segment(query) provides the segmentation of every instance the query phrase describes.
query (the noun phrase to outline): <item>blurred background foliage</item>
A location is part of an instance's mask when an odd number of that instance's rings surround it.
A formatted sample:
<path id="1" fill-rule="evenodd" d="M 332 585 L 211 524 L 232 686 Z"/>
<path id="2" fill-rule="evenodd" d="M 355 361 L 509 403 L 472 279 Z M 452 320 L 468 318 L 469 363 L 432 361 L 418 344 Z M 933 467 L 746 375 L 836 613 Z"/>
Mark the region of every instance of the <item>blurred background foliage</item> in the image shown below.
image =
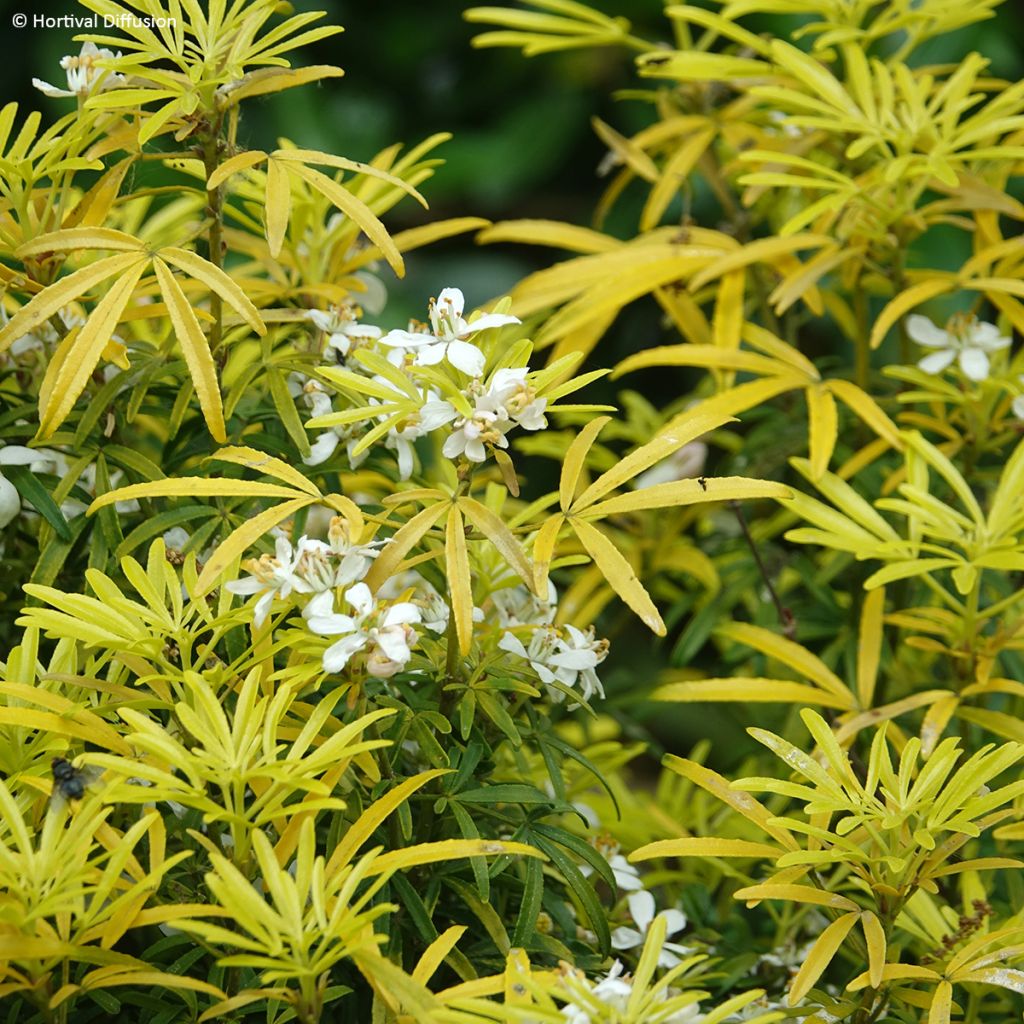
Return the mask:
<path id="1" fill-rule="evenodd" d="M 512 49 L 474 50 L 470 39 L 482 29 L 462 20 L 470 0 L 379 0 L 375 4 L 350 0 L 297 0 L 296 10 L 326 10 L 327 20 L 347 30 L 309 49 L 305 62 L 336 64 L 346 69 L 343 79 L 254 101 L 242 126 L 239 140 L 248 147 L 269 147 L 282 136 L 308 147 L 364 160 L 397 141 L 411 146 L 439 130 L 454 136 L 436 152 L 446 160 L 426 186 L 429 212 L 408 200 L 386 219 L 391 232 L 445 217 L 476 215 L 490 219 L 545 218 L 588 225 L 607 181 L 599 171 L 607 151 L 590 126 L 595 115 L 628 137 L 655 119 L 652 107 L 627 91 L 649 85 L 633 75 L 633 54 L 612 47 L 527 58 Z M 697 717 L 684 705 L 647 704 L 638 708 L 634 690 L 649 692 L 661 670 L 671 665 L 700 667 L 711 627 L 721 618 L 717 602 L 700 600 L 697 590 L 673 602 L 668 637 L 656 644 L 624 615 L 602 628 L 613 643 L 603 676 L 611 699 L 605 709 L 629 709 L 619 720 L 627 732 L 646 725 L 672 749 L 685 749 L 704 736 L 715 742 L 717 764 L 726 769 L 752 750 L 739 707 L 725 704 Z M 387 329 L 425 315 L 425 298 L 452 284 L 463 289 L 471 306 L 479 306 L 559 256 L 553 250 L 520 246 L 476 246 L 471 234 L 409 254 L 406 279 L 398 281 L 382 267 L 390 298 L 383 316 L 371 319 Z M 32 77 L 60 80 L 59 58 L 79 50 L 72 28 L 11 28 L 15 12 L 59 16 L 81 11 L 66 0 L 15 0 L 2 4 L 5 98 L 55 117 L 67 109 L 65 101 L 47 99 L 31 87 Z M 912 63 L 953 63 L 974 49 L 989 59 L 991 75 L 1013 81 L 1024 77 L 1024 8 L 1011 0 L 997 9 L 994 17 L 922 46 Z M 787 421 L 755 411 L 745 416 L 745 450 L 759 452 L 757 464 L 740 465 L 744 455 L 712 447 L 708 471 L 716 472 L 718 458 L 730 458 L 732 471 L 781 480 L 788 456 L 802 451 L 804 428 L 800 415 Z M 630 353 L 670 339 L 653 299 L 632 305 L 618 320 L 590 360 L 590 366 L 612 366 Z M 632 374 L 621 382 L 602 382 L 587 391 L 592 401 L 615 401 L 622 387 L 638 392 L 658 408 L 686 397 L 704 375 L 702 371 L 660 369 Z M 796 640 L 821 646 L 837 640 L 845 615 L 824 588 L 798 609 Z M 630 19 L 635 34 L 656 44 L 669 41 L 669 24 L 661 0 L 591 0 L 592 7 Z M 969 256 L 966 234 L 931 230 L 911 256 L 911 266 L 956 268 Z M 802 331 L 801 348 L 824 367 L 853 360 L 839 348 L 847 343 L 820 324 Z M 635 182 L 614 206 L 602 229 L 624 239 L 634 234 L 645 191 Z M 808 585 L 815 573 L 807 554 L 767 542 L 761 553 L 772 576 L 788 569 Z M 722 215 L 712 194 L 697 183 L 687 212 L 697 224 L 720 228 Z M 789 39 L 802 20 L 791 16 L 764 16 L 744 23 L 764 35 Z M 715 525 L 718 542 L 737 552 L 746 550 L 738 524 L 725 512 Z M 548 460 L 522 462 L 528 474 L 558 472 Z M 774 728 L 776 712 L 764 707 L 762 725 Z M 774 613 L 765 593 L 762 602 L 769 626 Z M 151 163 L 141 173 L 159 175 L 162 169 Z M 732 607 L 737 595 L 726 593 L 723 606 Z M 685 213 L 678 199 L 673 216 Z"/>

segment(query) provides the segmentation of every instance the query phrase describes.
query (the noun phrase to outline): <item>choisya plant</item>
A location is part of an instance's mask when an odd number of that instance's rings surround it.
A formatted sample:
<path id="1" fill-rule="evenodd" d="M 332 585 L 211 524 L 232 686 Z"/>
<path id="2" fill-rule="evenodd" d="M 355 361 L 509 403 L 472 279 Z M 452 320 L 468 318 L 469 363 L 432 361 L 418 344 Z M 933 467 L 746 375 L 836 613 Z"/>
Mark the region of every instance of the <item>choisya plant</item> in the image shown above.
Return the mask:
<path id="1" fill-rule="evenodd" d="M 430 177 L 437 139 L 363 163 L 281 141 L 274 151 L 245 149 L 237 126 L 247 99 L 339 75 L 335 67 L 292 68 L 286 53 L 335 31 L 269 3 L 84 3 L 99 14 L 143 14 L 167 24 L 90 37 L 65 69 L 76 110 L 40 133 L 41 118 L 3 110 L 5 436 L 1 493 L 12 576 L 28 596 L 1 685 L 1 995 L 24 1020 L 266 1019 L 647 1024 L 1006 1021 L 1023 987 L 1019 884 L 1021 539 L 1020 368 L 1009 339 L 1021 322 L 1010 180 L 1020 156 L 1021 89 L 989 80 L 976 54 L 955 68 L 915 66 L 918 44 L 986 14 L 992 5 L 732 3 L 717 11 L 669 5 L 670 47 L 570 0 L 469 12 L 500 27 L 477 41 L 538 52 L 611 43 L 639 52 L 653 123 L 631 139 L 598 121 L 615 175 L 598 217 L 640 195 L 635 238 L 541 220 L 490 225 L 470 217 L 391 234 L 380 219 Z M 636 721 L 602 711 L 619 641 L 672 632 L 674 668 L 650 681 L 631 667 L 627 714 L 640 693 L 666 702 L 816 705 L 827 712 L 750 730 L 786 767 L 749 753 L 735 784 L 702 763 L 720 755 L 703 744 L 647 785 Z M 388 328 L 382 261 L 400 275 L 404 251 L 475 228 L 483 240 L 549 244 L 576 254 L 474 312 L 455 286 L 426 302 L 426 321 Z M 578 401 L 601 376 L 599 343 L 622 308 L 649 295 L 662 307 L 667 338 L 620 363 L 616 375 L 662 365 L 711 371 L 660 408 L 634 390 L 616 408 Z M 940 223 L 965 231 L 974 250 L 959 273 L 914 270 L 914 251 Z M 812 14 L 809 49 L 755 35 L 742 22 L 759 13 Z M 851 346 L 850 367 L 809 358 L 823 322 Z M 964 294 L 978 300 L 943 329 L 917 307 Z M 697 225 L 696 185 L 709 193 L 718 230 Z M 782 510 L 754 518 L 756 499 L 777 499 Z"/>

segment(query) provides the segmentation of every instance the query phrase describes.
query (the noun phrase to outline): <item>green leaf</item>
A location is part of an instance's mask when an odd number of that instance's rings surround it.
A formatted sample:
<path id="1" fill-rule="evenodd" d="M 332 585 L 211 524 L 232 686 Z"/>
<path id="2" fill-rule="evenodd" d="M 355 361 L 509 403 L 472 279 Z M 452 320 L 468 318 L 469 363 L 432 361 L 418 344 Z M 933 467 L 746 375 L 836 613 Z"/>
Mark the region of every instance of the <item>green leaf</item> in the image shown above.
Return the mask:
<path id="1" fill-rule="evenodd" d="M 11 465 L 4 467 L 4 474 L 16 488 L 21 496 L 39 513 L 54 530 L 61 541 L 70 542 L 72 537 L 69 525 L 61 510 L 34 473 L 27 466 Z"/>

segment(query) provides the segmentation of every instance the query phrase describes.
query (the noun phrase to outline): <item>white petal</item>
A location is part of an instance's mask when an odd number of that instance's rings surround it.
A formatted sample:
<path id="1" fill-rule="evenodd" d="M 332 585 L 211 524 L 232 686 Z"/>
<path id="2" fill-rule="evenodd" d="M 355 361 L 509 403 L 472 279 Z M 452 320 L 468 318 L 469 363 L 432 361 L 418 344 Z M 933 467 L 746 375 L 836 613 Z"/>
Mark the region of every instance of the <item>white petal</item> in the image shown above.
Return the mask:
<path id="1" fill-rule="evenodd" d="M 310 455 L 302 460 L 304 465 L 311 466 L 320 465 L 332 456 L 340 442 L 338 436 L 333 430 L 322 433 L 310 447 Z"/>
<path id="2" fill-rule="evenodd" d="M 396 625 L 417 623 L 421 622 L 421 612 L 417 606 L 409 602 L 402 602 L 389 608 L 384 617 L 383 624 L 384 628 Z"/>
<path id="3" fill-rule="evenodd" d="M 666 921 L 667 928 L 666 935 L 670 937 L 685 928 L 687 924 L 687 918 L 682 912 L 676 909 L 671 909 L 663 911 L 661 915 Z"/>
<path id="4" fill-rule="evenodd" d="M 932 353 L 924 358 L 917 364 L 920 369 L 929 374 L 938 374 L 948 367 L 954 360 L 956 353 L 950 349 L 946 349 Z"/>
<path id="5" fill-rule="evenodd" d="M 431 335 L 422 333 L 414 333 L 404 330 L 392 330 L 379 339 L 382 344 L 389 346 L 397 346 L 407 348 L 416 348 L 437 342 Z"/>
<path id="6" fill-rule="evenodd" d="M 518 324 L 521 322 L 517 317 L 501 314 L 489 313 L 481 316 L 468 324 L 469 332 L 474 332 L 503 326 L 511 324 Z"/>
<path id="7" fill-rule="evenodd" d="M 973 381 L 977 382 L 986 379 L 989 373 L 990 367 L 988 356 L 981 348 L 967 348 L 960 353 L 959 360 L 960 367 L 966 376 Z"/>
<path id="8" fill-rule="evenodd" d="M 642 933 L 627 927 L 619 927 L 614 930 L 611 935 L 611 943 L 613 948 L 620 950 L 631 950 L 641 945 L 644 941 L 644 937 Z"/>
<path id="9" fill-rule="evenodd" d="M 416 355 L 416 364 L 430 366 L 439 364 L 444 358 L 447 346 L 447 343 L 437 341 L 429 336 L 425 336 L 430 343 L 420 348 Z"/>
<path id="10" fill-rule="evenodd" d="M 444 401 L 431 401 L 424 404 L 420 412 L 420 423 L 423 430 L 429 432 L 457 418 L 458 412 L 450 402 Z"/>
<path id="11" fill-rule="evenodd" d="M 940 348 L 950 346 L 953 340 L 947 332 L 939 328 L 927 317 L 915 314 L 908 317 L 906 323 L 907 332 L 911 339 L 921 346 Z"/>
<path id="12" fill-rule="evenodd" d="M 307 623 L 310 630 L 318 635 L 325 636 L 352 634 L 357 629 L 357 624 L 350 616 L 337 613 L 327 615 L 311 615 L 307 617 Z"/>
<path id="13" fill-rule="evenodd" d="M 21 500 L 19 492 L 7 479 L 0 475 L 0 529 L 4 528 L 21 512 Z"/>
<path id="14" fill-rule="evenodd" d="M 404 630 L 398 629 L 388 629 L 380 632 L 377 637 L 377 643 L 380 648 L 390 660 L 402 663 L 407 662 L 411 656 L 411 652 L 409 648 Z"/>
<path id="15" fill-rule="evenodd" d="M 576 672 L 594 668 L 599 662 L 595 652 L 587 650 L 572 650 L 556 653 L 548 659 L 550 664 Z"/>
<path id="16" fill-rule="evenodd" d="M 373 608 L 373 599 L 372 594 L 366 583 L 358 583 L 344 593 L 345 600 L 356 610 L 359 615 L 364 616 L 370 613 Z"/>
<path id="17" fill-rule="evenodd" d="M 462 372 L 474 377 L 480 376 L 483 372 L 485 364 L 485 357 L 479 348 L 467 342 L 455 340 L 449 343 L 447 347 L 447 358 L 450 363 Z"/>
<path id="18" fill-rule="evenodd" d="M 44 452 L 19 445 L 7 445 L 0 449 L 0 465 L 31 465 L 35 463 L 44 462 L 48 463 L 52 461 L 45 458 Z"/>
<path id="19" fill-rule="evenodd" d="M 655 914 L 655 901 L 653 895 L 645 890 L 640 890 L 630 894 L 627 900 L 631 916 L 639 929 L 645 932 L 653 921 Z"/>
<path id="20" fill-rule="evenodd" d="M 228 582 L 225 587 L 230 593 L 242 596 L 249 596 L 260 592 L 267 588 L 264 583 L 254 576 L 250 576 L 245 578 Z"/>
<path id="21" fill-rule="evenodd" d="M 970 333 L 969 344 L 991 351 L 996 351 L 1008 347 L 1011 343 L 1011 338 L 1003 336 L 996 325 L 984 322 L 978 322 Z"/>
<path id="22" fill-rule="evenodd" d="M 465 433 L 461 430 L 455 431 L 446 439 L 442 448 L 442 454 L 447 458 L 454 459 L 461 455 L 465 449 L 466 441 Z"/>
<path id="23" fill-rule="evenodd" d="M 37 78 L 32 78 L 32 85 L 46 96 L 53 98 L 63 98 L 76 96 L 76 94 L 65 89 L 58 88 L 44 81 Z"/>
<path id="24" fill-rule="evenodd" d="M 347 664 L 348 660 L 364 646 L 367 638 L 362 632 L 345 637 L 334 644 L 324 652 L 322 665 L 325 671 L 334 673 L 339 671 Z"/>
<path id="25" fill-rule="evenodd" d="M 465 455 L 471 461 L 479 463 L 486 461 L 486 450 L 483 443 L 474 437 L 466 442 L 465 449 Z"/>
<path id="26" fill-rule="evenodd" d="M 498 647 L 503 650 L 517 655 L 523 658 L 527 658 L 527 651 L 520 639 L 510 632 L 504 633 L 499 642 Z"/>
<path id="27" fill-rule="evenodd" d="M 402 438 L 397 438 L 396 442 L 400 480 L 407 480 L 412 474 L 414 466 L 414 449 L 412 443 Z"/>
<path id="28" fill-rule="evenodd" d="M 442 289 L 437 299 L 437 307 L 447 315 L 451 315 L 454 317 L 461 317 L 463 313 L 465 302 L 463 293 L 460 289 L 453 287 L 447 287 Z"/>

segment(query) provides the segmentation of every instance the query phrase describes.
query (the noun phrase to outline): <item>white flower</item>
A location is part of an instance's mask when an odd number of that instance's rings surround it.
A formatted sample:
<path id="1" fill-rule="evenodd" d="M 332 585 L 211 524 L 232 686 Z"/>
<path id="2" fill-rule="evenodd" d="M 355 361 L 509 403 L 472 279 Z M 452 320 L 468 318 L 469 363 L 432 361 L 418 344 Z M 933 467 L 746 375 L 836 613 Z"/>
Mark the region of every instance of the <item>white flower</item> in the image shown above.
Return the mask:
<path id="1" fill-rule="evenodd" d="M 582 973 L 571 968 L 563 967 L 567 990 L 573 999 L 561 1008 L 562 1015 L 567 1024 L 604 1024 L 634 1018 L 627 1013 L 630 999 L 633 992 L 633 978 L 623 973 L 624 969 L 622 963 L 616 960 L 606 975 L 595 982 L 589 981 Z M 697 1024 L 704 1019 L 697 1002 L 692 1002 L 664 1016 L 656 1017 L 662 1024 Z M 670 989 L 662 992 L 655 1002 L 662 1002 L 680 993 Z"/>
<path id="2" fill-rule="evenodd" d="M 641 489 L 664 483 L 699 477 L 703 471 L 708 451 L 707 445 L 700 441 L 691 441 L 635 478 L 633 484 L 636 489 Z"/>
<path id="3" fill-rule="evenodd" d="M 323 653 L 323 669 L 332 673 L 340 672 L 355 654 L 367 650 L 366 666 L 368 674 L 380 678 L 388 678 L 401 670 L 411 657 L 410 647 L 418 638 L 410 624 L 420 622 L 420 610 L 411 603 L 403 602 L 387 606 L 376 603 L 366 583 L 359 583 L 345 592 L 344 598 L 354 615 L 334 613 L 334 592 L 325 591 L 312 599 L 302 612 L 311 631 L 320 635 L 342 637 Z"/>
<path id="4" fill-rule="evenodd" d="M 52 472 L 54 468 L 54 461 L 51 453 L 18 445 L 6 445 L 0 449 L 0 466 L 27 466 L 32 473 Z M 0 529 L 4 528 L 21 513 L 21 497 L 16 487 L 4 477 L 0 470 Z"/>
<path id="5" fill-rule="evenodd" d="M 620 851 L 619 844 L 606 834 L 592 840 L 592 845 L 603 855 L 608 862 L 613 874 L 618 889 L 627 892 L 631 892 L 643 889 L 643 884 L 636 866 L 630 863 Z M 588 864 L 581 864 L 580 870 L 584 877 L 589 877 L 594 869 Z"/>
<path id="6" fill-rule="evenodd" d="M 649 929 L 655 918 L 655 903 L 653 895 L 645 890 L 631 892 L 627 899 L 628 907 L 636 928 L 620 927 L 615 929 L 611 937 L 613 949 L 625 951 L 637 949 L 643 946 Z M 688 947 L 667 941 L 663 944 L 658 963 L 662 968 L 671 968 L 677 966 L 683 957 L 692 952 Z M 675 908 L 661 912 L 666 921 L 666 939 L 671 937 L 686 927 L 687 920 L 684 914 Z"/>
<path id="7" fill-rule="evenodd" d="M 608 654 L 608 641 L 595 639 L 593 626 L 584 631 L 567 624 L 559 627 L 546 626 L 533 630 L 528 649 L 513 633 L 506 632 L 499 642 L 499 648 L 527 659 L 546 687 L 551 700 L 557 703 L 564 699 L 564 692 L 550 684 L 556 681 L 567 687 L 579 690 L 583 700 L 589 701 L 592 696 L 604 697 L 604 690 L 595 670 Z"/>
<path id="8" fill-rule="evenodd" d="M 535 625 L 550 625 L 553 621 L 557 608 L 557 591 L 549 578 L 547 600 L 543 601 L 521 584 L 495 591 L 491 596 L 498 618 L 498 624 L 505 629 L 517 626 Z"/>
<path id="9" fill-rule="evenodd" d="M 254 622 L 258 629 L 266 620 L 276 596 L 285 599 L 293 593 L 309 593 L 312 589 L 309 583 L 296 574 L 296 567 L 310 542 L 303 536 L 294 552 L 287 537 L 277 536 L 275 544 L 275 555 L 264 554 L 257 559 L 250 559 L 244 565 L 251 575 L 247 578 L 226 583 L 226 589 L 231 593 L 244 596 L 256 594 L 261 595 L 255 606 Z"/>
<path id="10" fill-rule="evenodd" d="M 88 96 L 99 82 L 101 91 L 119 87 L 125 83 L 124 75 L 107 72 L 96 66 L 96 60 L 110 60 L 122 57 L 120 51 L 116 55 L 108 49 L 99 49 L 93 42 L 85 42 L 78 56 L 64 56 L 60 62 L 60 67 L 66 71 L 67 89 L 61 89 L 37 78 L 32 79 L 33 86 L 51 98 Z"/>
<path id="11" fill-rule="evenodd" d="M 454 430 L 443 445 L 442 452 L 447 458 L 456 459 L 463 455 L 472 462 L 483 462 L 487 457 L 486 445 L 504 449 L 508 447 L 507 432 L 516 424 L 528 430 L 542 429 L 548 424 L 544 415 L 547 399 L 538 398 L 526 382 L 528 367 L 500 369 L 494 375 L 485 391 L 478 382 L 471 383 L 464 393 L 473 404 L 472 414 L 466 418 L 451 402 L 438 400 L 427 403 L 421 411 L 426 430 L 433 430 L 452 421 Z"/>
<path id="12" fill-rule="evenodd" d="M 382 344 L 415 351 L 415 362 L 420 365 L 435 365 L 446 359 L 453 366 L 472 377 L 481 376 L 485 365 L 485 357 L 479 348 L 465 340 L 469 336 L 483 330 L 520 322 L 516 317 L 500 314 L 485 314 L 470 322 L 462 318 L 465 302 L 462 291 L 456 288 L 444 288 L 437 300 L 431 300 L 429 307 L 430 331 L 414 332 L 406 330 L 393 330 L 381 339 Z"/>
<path id="13" fill-rule="evenodd" d="M 333 585 L 344 587 L 363 579 L 380 550 L 389 541 L 383 540 L 360 543 L 352 536 L 352 529 L 348 520 L 340 516 L 335 516 L 331 520 L 328 530 L 329 549 L 340 561 L 335 571 Z"/>
<path id="14" fill-rule="evenodd" d="M 331 306 L 327 311 L 315 310 L 308 311 L 307 316 L 316 326 L 327 335 L 326 348 L 337 350 L 343 360 L 353 348 L 363 342 L 381 339 L 382 331 L 379 327 L 358 323 L 363 311 L 358 306 L 347 304 L 339 306 Z"/>
<path id="15" fill-rule="evenodd" d="M 931 374 L 939 374 L 956 360 L 964 374 L 971 380 L 976 382 L 986 379 L 990 370 L 989 353 L 1007 348 L 1011 343 L 1011 338 L 1001 335 L 996 325 L 978 321 L 974 316 L 954 316 L 949 322 L 946 330 L 939 329 L 929 318 L 919 315 L 911 315 L 907 320 L 907 331 L 912 340 L 924 347 L 937 349 L 917 363 L 920 369 Z"/>

